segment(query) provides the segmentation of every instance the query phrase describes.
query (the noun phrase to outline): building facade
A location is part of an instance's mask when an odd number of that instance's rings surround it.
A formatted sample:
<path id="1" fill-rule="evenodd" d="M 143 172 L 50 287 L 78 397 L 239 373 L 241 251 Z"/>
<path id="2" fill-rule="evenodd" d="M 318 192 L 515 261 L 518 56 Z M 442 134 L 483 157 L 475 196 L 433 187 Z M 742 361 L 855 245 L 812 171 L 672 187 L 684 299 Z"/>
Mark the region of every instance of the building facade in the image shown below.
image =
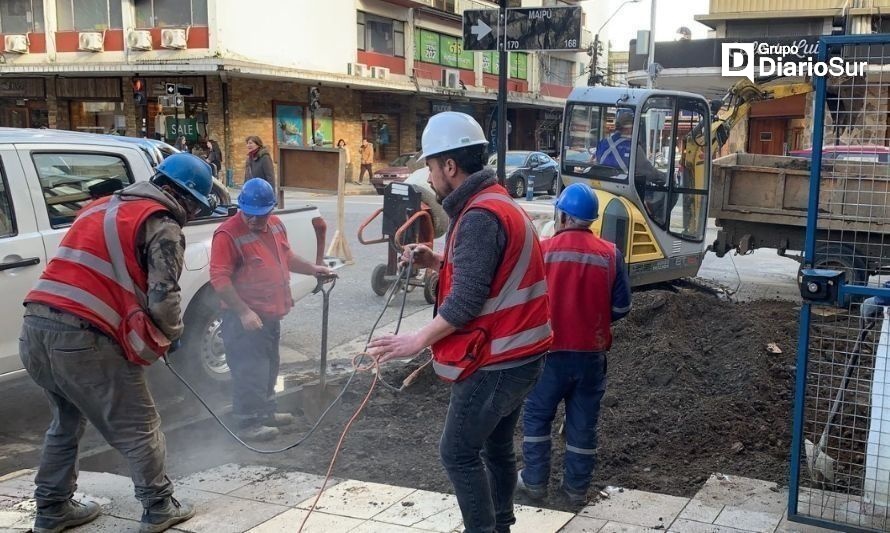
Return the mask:
<path id="1" fill-rule="evenodd" d="M 2 0 L 0 12 L 0 126 L 48 128 L 162 138 L 171 143 L 183 135 L 191 147 L 203 139 L 218 140 L 234 183 L 242 180 L 246 135 L 259 135 L 271 149 L 276 163 L 288 157 L 284 150 L 315 146 L 332 147 L 343 138 L 354 160 L 363 137 L 374 144 L 376 160 L 383 162 L 418 149 L 422 131 L 430 115 L 447 109 L 468 112 L 487 128 L 495 111 L 499 67 L 495 52 L 465 52 L 462 47 L 461 12 L 466 9 L 495 9 L 497 4 L 480 0 L 255 0 L 249 2 L 214 0 Z M 565 97 L 574 85 L 586 83 L 587 53 L 518 52 L 509 54 L 509 147 L 557 153 L 561 115 Z M 534 0 L 511 3 L 528 7 L 575 4 L 564 0 Z M 318 109 L 310 109 L 310 88 L 318 88 Z M 585 8 L 585 18 L 597 17 L 599 8 Z M 167 95 L 169 86 L 181 97 L 181 105 Z M 589 45 L 590 35 L 585 30 L 582 45 Z"/>
<path id="2" fill-rule="evenodd" d="M 705 95 L 709 98 L 719 98 L 740 78 L 721 76 L 721 44 L 727 42 L 760 42 L 772 45 L 795 44 L 805 51 L 803 59 L 814 57 L 819 36 L 836 33 L 857 34 L 883 33 L 890 31 L 890 0 L 710 0 L 709 13 L 695 16 L 696 20 L 710 27 L 713 38 L 674 42 L 656 42 L 655 47 L 655 62 L 662 67 L 656 79 L 656 87 L 684 90 Z M 752 106 L 746 120 L 741 121 L 732 132 L 723 152 L 739 151 L 778 155 L 810 147 L 812 133 L 813 93 L 809 92 L 757 103 Z M 637 44 L 632 40 L 628 79 L 632 85 L 646 85 L 646 55 L 633 53 Z M 867 144 L 871 141 L 863 136 L 876 128 L 853 128 L 847 129 L 838 142 L 845 144 Z M 781 77 L 765 84 L 764 88 L 810 82 L 804 78 Z"/>

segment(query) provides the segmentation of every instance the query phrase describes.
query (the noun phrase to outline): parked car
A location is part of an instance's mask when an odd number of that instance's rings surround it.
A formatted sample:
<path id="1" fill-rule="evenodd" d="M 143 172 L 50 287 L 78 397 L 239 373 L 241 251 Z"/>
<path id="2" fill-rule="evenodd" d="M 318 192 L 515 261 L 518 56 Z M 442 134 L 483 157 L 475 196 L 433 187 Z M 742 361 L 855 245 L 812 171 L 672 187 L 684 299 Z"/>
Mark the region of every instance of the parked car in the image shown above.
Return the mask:
<path id="1" fill-rule="evenodd" d="M 53 258 L 61 240 L 78 212 L 99 191 L 111 191 L 134 182 L 149 180 L 155 172 L 143 150 L 132 143 L 113 136 L 50 130 L 0 128 L 0 291 L 4 296 L 0 312 L 7 317 L 0 325 L 0 382 L 24 373 L 18 353 L 18 337 L 22 323 L 22 301 L 41 274 L 48 260 Z M 181 366 L 196 383 L 212 384 L 227 380 L 229 375 L 220 334 L 220 312 L 217 297 L 209 282 L 209 259 L 212 234 L 220 223 L 237 212 L 233 209 L 222 214 L 191 221 L 184 229 L 187 245 L 180 282 L 185 328 L 182 348 L 171 355 L 171 361 Z M 325 226 L 317 207 L 306 205 L 275 212 L 287 229 L 291 243 L 299 256 L 322 261 L 325 239 Z M 309 294 L 317 284 L 312 276 L 292 274 L 290 287 L 295 301 Z"/>
<path id="2" fill-rule="evenodd" d="M 403 153 L 392 161 L 389 166 L 376 170 L 371 178 L 371 182 L 378 194 L 382 195 L 387 185 L 394 182 L 404 182 L 412 172 L 425 165 L 417 158 L 419 152 Z"/>
<path id="3" fill-rule="evenodd" d="M 829 146 L 823 146 L 822 156 L 824 161 L 847 161 L 869 163 L 877 163 L 886 164 L 890 163 L 890 148 L 879 145 L 831 145 Z M 790 152 L 792 156 L 812 158 L 812 149 L 805 150 L 798 150 Z"/>
<path id="4" fill-rule="evenodd" d="M 512 196 L 517 198 L 526 196 L 528 180 L 533 177 L 535 192 L 545 192 L 552 195 L 556 191 L 558 176 L 558 163 L 543 152 L 523 151 L 507 151 L 505 161 L 506 187 Z M 497 166 L 497 157 L 495 153 L 489 158 L 488 165 Z"/>

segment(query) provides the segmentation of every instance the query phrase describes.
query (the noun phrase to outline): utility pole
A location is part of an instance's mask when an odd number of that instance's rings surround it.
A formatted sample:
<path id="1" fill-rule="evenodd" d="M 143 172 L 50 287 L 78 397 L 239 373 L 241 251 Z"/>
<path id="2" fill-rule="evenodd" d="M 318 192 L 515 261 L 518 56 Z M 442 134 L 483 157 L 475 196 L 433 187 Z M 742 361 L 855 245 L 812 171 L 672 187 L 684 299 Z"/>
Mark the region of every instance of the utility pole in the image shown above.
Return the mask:
<path id="1" fill-rule="evenodd" d="M 595 86 L 597 83 L 597 76 L 599 48 L 599 34 L 597 33 L 594 38 L 592 46 L 589 76 L 587 86 Z"/>
<path id="2" fill-rule="evenodd" d="M 650 23 L 650 29 L 649 34 L 647 68 L 648 77 L 647 88 L 654 88 L 655 70 L 654 52 L 655 42 L 656 9 L 656 0 L 651 0 Z"/>
<path id="3" fill-rule="evenodd" d="M 506 178 L 505 163 L 507 147 L 507 91 L 508 63 L 506 45 L 506 20 L 508 0 L 499 0 L 499 31 L 497 45 L 499 52 L 499 80 L 497 130 L 497 175 L 499 184 L 503 186 L 506 184 Z"/>

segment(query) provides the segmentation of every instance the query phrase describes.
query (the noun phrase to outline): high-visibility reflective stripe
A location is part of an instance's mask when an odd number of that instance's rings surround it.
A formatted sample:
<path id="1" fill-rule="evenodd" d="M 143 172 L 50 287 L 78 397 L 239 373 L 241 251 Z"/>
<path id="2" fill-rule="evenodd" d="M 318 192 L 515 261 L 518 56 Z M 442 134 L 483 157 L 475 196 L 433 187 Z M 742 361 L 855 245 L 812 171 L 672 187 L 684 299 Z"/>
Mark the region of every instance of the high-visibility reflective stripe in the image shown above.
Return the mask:
<path id="1" fill-rule="evenodd" d="M 549 442 L 552 438 L 548 435 L 546 436 L 523 436 L 523 442 L 535 443 L 540 442 Z"/>
<path id="2" fill-rule="evenodd" d="M 103 226 L 106 244 L 112 266 L 115 272 L 117 283 L 129 292 L 135 294 L 135 285 L 126 267 L 126 262 L 120 239 L 118 228 L 117 216 L 120 206 L 120 202 L 119 197 L 115 196 L 109 202 L 110 206 L 104 217 Z"/>
<path id="3" fill-rule="evenodd" d="M 82 250 L 78 250 L 68 247 L 59 247 L 56 253 L 56 258 L 63 259 L 81 264 L 99 273 L 113 281 L 117 282 L 113 267 L 109 262 L 90 253 Z"/>
<path id="4" fill-rule="evenodd" d="M 148 347 L 140 336 L 136 332 L 131 330 L 127 336 L 128 341 L 130 345 L 141 358 L 147 362 L 152 362 L 160 358 L 161 354 L 156 353 Z"/>
<path id="5" fill-rule="evenodd" d="M 612 307 L 611 311 L 614 313 L 625 313 L 630 311 L 631 309 L 631 305 L 628 305 L 628 306 L 620 308 Z"/>
<path id="6" fill-rule="evenodd" d="M 551 327 L 549 321 L 539 326 L 534 327 L 509 336 L 493 339 L 491 345 L 491 353 L 496 356 L 514 349 L 534 344 L 547 338 L 551 333 Z"/>
<path id="7" fill-rule="evenodd" d="M 611 135 L 606 137 L 608 148 L 603 158 L 605 160 L 610 153 L 624 173 L 628 173 L 628 167 L 620 153 L 617 145 L 613 140 Z M 630 140 L 625 138 L 619 139 L 619 144 L 623 142 L 630 142 Z"/>
<path id="8" fill-rule="evenodd" d="M 63 297 L 81 304 L 93 312 L 111 326 L 112 328 L 117 329 L 121 321 L 120 315 L 113 309 L 92 294 L 82 289 L 66 284 L 49 280 L 41 279 L 35 285 L 35 290 Z"/>
<path id="9" fill-rule="evenodd" d="M 271 232 L 274 233 L 285 233 L 286 231 L 285 227 L 280 223 L 276 223 L 276 224 L 271 226 Z"/>
<path id="10" fill-rule="evenodd" d="M 493 298 L 486 301 L 479 316 L 490 314 L 496 311 L 506 309 L 527 303 L 546 294 L 548 289 L 547 280 L 542 280 L 528 287 L 507 292 L 503 298 Z"/>
<path id="11" fill-rule="evenodd" d="M 581 448 L 566 444 L 566 451 L 582 455 L 596 455 L 596 449 L 589 449 Z"/>
<path id="12" fill-rule="evenodd" d="M 236 245 L 240 250 L 242 246 L 258 241 L 258 237 L 251 233 L 246 234 L 234 239 Z"/>
<path id="13" fill-rule="evenodd" d="M 443 377 L 447 379 L 456 380 L 464 370 L 463 368 L 446 365 L 440 363 L 433 359 L 433 368 L 436 374 Z"/>
<path id="14" fill-rule="evenodd" d="M 609 259 L 600 255 L 588 253 L 571 251 L 552 251 L 544 254 L 544 263 L 571 262 L 595 266 L 605 268 L 610 268 L 610 263 Z"/>
<path id="15" fill-rule="evenodd" d="M 108 207 L 108 202 L 107 202 L 100 205 L 96 206 L 90 208 L 85 211 L 80 212 L 77 216 L 79 218 L 84 218 L 89 216 L 95 213 L 105 211 Z"/>

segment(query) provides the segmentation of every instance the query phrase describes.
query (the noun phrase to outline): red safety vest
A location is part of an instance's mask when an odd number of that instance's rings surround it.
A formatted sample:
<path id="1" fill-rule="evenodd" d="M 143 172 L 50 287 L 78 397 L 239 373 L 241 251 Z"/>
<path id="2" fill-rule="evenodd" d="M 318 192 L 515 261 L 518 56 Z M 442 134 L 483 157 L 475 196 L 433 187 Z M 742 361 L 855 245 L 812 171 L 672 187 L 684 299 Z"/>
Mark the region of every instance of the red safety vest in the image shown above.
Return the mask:
<path id="1" fill-rule="evenodd" d="M 90 322 L 120 344 L 128 361 L 142 365 L 149 365 L 167 352 L 171 342 L 153 322 L 146 309 L 147 274 L 137 260 L 136 247 L 138 233 L 149 215 L 168 210 L 160 203 L 151 199 L 123 200 L 115 194 L 88 204 L 78 215 L 43 274 L 25 298 L 25 303 L 40 303 L 74 315 Z"/>
<path id="2" fill-rule="evenodd" d="M 612 290 L 616 276 L 616 252 L 614 244 L 599 238 L 587 229 L 571 229 L 559 232 L 553 237 L 542 242 L 542 246 L 551 302 L 551 312 L 554 334 L 552 351 L 573 351 L 596 352 L 609 350 L 612 342 L 611 328 Z"/>
<path id="3" fill-rule="evenodd" d="M 433 368 L 441 378 L 448 381 L 460 381 L 479 368 L 529 357 L 547 351 L 552 341 L 546 279 L 539 241 L 528 216 L 510 197 L 501 185 L 493 185 L 480 191 L 469 200 L 454 225 L 448 239 L 443 264 L 439 274 L 437 302 L 440 306 L 452 290 L 453 268 L 450 260 L 460 219 L 469 208 L 481 208 L 489 211 L 497 217 L 507 234 L 507 244 L 502 261 L 493 279 L 489 295 L 480 314 L 461 329 L 433 344 Z"/>
<path id="4" fill-rule="evenodd" d="M 270 216 L 268 232 L 272 235 L 275 245 L 275 250 L 266 244 L 260 235 L 250 230 L 241 214 L 232 217 L 217 228 L 213 236 L 223 232 L 232 240 L 241 257 L 241 263 L 232 276 L 232 283 L 238 295 L 250 309 L 260 315 L 281 318 L 294 306 L 290 287 L 289 252 L 290 247 L 287 238 L 286 229 L 278 217 L 274 215 Z"/>

